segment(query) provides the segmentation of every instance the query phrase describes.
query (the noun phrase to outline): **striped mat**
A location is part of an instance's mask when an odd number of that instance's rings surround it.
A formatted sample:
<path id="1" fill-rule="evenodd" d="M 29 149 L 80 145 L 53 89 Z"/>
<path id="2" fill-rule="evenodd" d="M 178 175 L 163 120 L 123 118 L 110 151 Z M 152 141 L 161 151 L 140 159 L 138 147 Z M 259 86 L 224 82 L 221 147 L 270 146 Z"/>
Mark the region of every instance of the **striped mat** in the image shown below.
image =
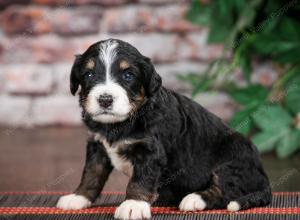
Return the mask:
<path id="1" fill-rule="evenodd" d="M 60 219 L 65 220 L 77 220 L 81 219 L 88 220 L 106 220 L 113 219 L 113 214 L 116 208 L 124 199 L 125 195 L 121 192 L 104 192 L 91 208 L 73 211 L 66 211 L 55 208 L 55 204 L 60 196 L 67 193 L 59 192 L 0 192 L 0 220 L 34 220 L 38 219 L 45 220 L 55 220 Z M 193 212 L 181 212 L 175 207 L 160 206 L 159 204 L 154 204 L 152 210 L 153 220 L 163 220 L 170 219 L 181 220 L 185 219 L 198 220 L 248 220 L 252 219 L 273 220 L 273 219 L 284 220 L 300 220 L 300 192 L 275 192 L 273 195 L 273 201 L 269 206 L 262 208 L 255 208 L 234 213 L 231 213 L 226 210 L 212 210 Z"/>

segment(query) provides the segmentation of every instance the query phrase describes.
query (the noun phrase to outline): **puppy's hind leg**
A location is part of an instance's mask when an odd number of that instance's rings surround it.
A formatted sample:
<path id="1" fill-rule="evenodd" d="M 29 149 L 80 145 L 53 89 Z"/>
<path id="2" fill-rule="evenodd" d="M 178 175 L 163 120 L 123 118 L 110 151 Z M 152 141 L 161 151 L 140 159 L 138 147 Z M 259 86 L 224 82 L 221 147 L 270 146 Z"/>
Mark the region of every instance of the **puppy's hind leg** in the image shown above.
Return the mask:
<path id="1" fill-rule="evenodd" d="M 233 212 L 241 210 L 246 209 L 253 207 L 262 206 L 268 205 L 271 200 L 272 196 L 270 188 L 266 188 L 265 190 L 252 193 L 249 194 L 236 199 L 237 200 L 231 201 L 229 202 L 227 206 L 227 210 Z"/>
<path id="2" fill-rule="evenodd" d="M 222 200 L 222 193 L 221 189 L 220 189 L 217 184 L 218 178 L 214 173 L 210 186 L 206 190 L 192 193 L 184 197 L 180 203 L 179 208 L 182 211 L 195 211 L 199 210 L 210 209 L 213 207 Z"/>

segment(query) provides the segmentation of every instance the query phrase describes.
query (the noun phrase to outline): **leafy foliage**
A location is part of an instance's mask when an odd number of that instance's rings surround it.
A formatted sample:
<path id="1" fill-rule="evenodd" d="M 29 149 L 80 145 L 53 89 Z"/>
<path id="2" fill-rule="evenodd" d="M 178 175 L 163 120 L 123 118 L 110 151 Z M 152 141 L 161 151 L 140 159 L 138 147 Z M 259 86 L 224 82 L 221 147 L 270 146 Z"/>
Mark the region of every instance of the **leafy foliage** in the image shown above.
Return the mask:
<path id="1" fill-rule="evenodd" d="M 208 69 L 200 76 L 196 74 L 191 74 L 181 79 L 191 82 L 194 89 L 193 96 L 199 92 L 219 88 L 228 93 L 241 107 L 233 116 L 230 121 L 230 126 L 247 135 L 251 136 L 261 152 L 276 150 L 278 157 L 286 157 L 297 151 L 300 145 L 300 138 L 299 121 L 295 120 L 300 111 L 300 4 L 295 0 L 290 1 L 278 0 L 222 0 L 208 1 L 193 0 L 187 15 L 188 19 L 194 23 L 203 26 L 208 26 L 210 31 L 208 38 L 208 43 L 222 43 L 228 51 L 233 52 L 233 59 L 229 60 L 225 55 L 211 63 Z M 260 85 L 254 85 L 251 81 L 252 66 L 251 62 L 252 58 L 275 61 L 283 69 L 283 73 L 272 88 L 266 88 Z M 247 82 L 246 87 L 240 88 L 227 78 L 237 68 L 241 69 Z M 221 85 L 216 86 L 216 81 L 221 75 L 223 79 Z M 275 99 L 270 98 L 277 94 Z"/>

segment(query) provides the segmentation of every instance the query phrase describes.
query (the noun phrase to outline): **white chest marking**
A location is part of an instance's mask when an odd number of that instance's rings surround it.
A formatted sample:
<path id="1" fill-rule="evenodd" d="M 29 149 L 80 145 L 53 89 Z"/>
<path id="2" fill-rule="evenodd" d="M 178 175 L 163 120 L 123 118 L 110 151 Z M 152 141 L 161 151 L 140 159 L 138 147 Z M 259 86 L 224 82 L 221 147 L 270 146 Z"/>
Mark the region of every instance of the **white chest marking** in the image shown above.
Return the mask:
<path id="1" fill-rule="evenodd" d="M 132 175 L 133 169 L 132 163 L 128 160 L 120 155 L 118 152 L 121 149 L 131 144 L 138 142 L 140 140 L 130 139 L 115 142 L 111 144 L 109 143 L 108 143 L 107 139 L 100 134 L 94 134 L 94 140 L 99 142 L 103 144 L 105 148 L 113 166 L 119 171 L 123 172 L 125 175 L 130 176 Z"/>

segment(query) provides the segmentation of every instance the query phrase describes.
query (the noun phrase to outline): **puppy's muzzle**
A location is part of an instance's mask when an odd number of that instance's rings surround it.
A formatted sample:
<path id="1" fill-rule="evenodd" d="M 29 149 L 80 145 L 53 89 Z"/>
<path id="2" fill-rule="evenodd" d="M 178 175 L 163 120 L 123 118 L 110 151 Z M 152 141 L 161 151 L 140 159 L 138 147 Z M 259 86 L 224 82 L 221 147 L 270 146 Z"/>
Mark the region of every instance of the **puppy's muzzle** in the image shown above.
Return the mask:
<path id="1" fill-rule="evenodd" d="M 107 94 L 103 94 L 102 96 L 101 94 L 98 100 L 99 104 L 102 108 L 106 109 L 112 106 L 113 100 L 113 99 L 112 95 Z"/>

